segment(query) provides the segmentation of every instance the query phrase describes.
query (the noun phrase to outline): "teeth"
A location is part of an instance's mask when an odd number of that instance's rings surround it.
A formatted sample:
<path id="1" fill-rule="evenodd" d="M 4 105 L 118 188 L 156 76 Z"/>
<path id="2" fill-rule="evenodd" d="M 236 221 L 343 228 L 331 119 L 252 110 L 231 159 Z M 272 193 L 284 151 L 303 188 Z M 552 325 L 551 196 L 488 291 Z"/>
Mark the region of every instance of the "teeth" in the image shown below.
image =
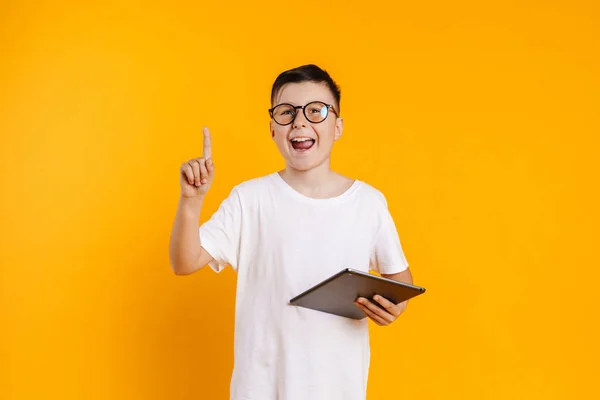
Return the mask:
<path id="1" fill-rule="evenodd" d="M 293 138 L 292 141 L 299 142 L 307 141 L 308 140 L 313 140 L 309 138 Z"/>

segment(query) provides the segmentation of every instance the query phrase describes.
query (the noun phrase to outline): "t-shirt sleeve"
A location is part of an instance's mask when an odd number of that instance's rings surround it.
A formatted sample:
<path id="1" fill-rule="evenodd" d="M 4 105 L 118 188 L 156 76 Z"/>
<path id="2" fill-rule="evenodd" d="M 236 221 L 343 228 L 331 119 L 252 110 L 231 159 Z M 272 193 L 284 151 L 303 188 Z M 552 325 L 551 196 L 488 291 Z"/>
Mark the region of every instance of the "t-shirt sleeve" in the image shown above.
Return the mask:
<path id="1" fill-rule="evenodd" d="M 379 228 L 376 234 L 370 258 L 370 268 L 375 271 L 381 274 L 392 274 L 401 272 L 407 269 L 409 265 L 405 257 L 396 227 L 392 217 L 388 209 L 386 200 L 383 198 L 383 203 L 378 214 L 379 224 Z"/>
<path id="2" fill-rule="evenodd" d="M 211 217 L 211 218 L 199 227 L 200 241 L 202 246 L 214 259 L 208 264 L 215 272 L 220 272 L 229 265 L 237 271 L 242 217 L 242 212 L 240 195 L 236 187 L 234 188 L 226 199 L 222 202 L 217 210 Z"/>

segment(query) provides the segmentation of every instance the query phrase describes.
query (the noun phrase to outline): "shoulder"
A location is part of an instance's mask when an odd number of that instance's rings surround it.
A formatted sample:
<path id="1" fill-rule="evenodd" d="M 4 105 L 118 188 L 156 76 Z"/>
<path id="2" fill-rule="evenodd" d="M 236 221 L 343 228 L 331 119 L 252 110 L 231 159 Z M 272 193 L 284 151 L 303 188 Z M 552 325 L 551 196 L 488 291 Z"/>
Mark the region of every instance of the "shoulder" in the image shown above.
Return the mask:
<path id="1" fill-rule="evenodd" d="M 363 181 L 358 181 L 360 188 L 360 197 L 365 201 L 375 206 L 382 206 L 387 209 L 387 200 L 385 196 L 382 191 L 371 185 Z"/>
<path id="2" fill-rule="evenodd" d="M 234 186 L 231 193 L 242 198 L 253 197 L 261 194 L 268 190 L 274 183 L 274 178 L 272 173 L 268 175 L 262 176 L 254 178 L 241 182 Z"/>

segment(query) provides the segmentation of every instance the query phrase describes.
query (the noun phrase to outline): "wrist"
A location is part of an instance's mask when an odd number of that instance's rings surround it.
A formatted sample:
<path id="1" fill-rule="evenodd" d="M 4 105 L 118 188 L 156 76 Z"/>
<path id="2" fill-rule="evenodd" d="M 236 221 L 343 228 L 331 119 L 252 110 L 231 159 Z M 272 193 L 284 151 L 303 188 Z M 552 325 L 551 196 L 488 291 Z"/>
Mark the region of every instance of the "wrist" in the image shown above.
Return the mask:
<path id="1" fill-rule="evenodd" d="M 204 195 L 202 195 L 194 197 L 186 197 L 182 195 L 181 194 L 179 202 L 181 207 L 188 209 L 194 210 L 198 210 L 200 208 L 202 204 L 204 199 Z"/>

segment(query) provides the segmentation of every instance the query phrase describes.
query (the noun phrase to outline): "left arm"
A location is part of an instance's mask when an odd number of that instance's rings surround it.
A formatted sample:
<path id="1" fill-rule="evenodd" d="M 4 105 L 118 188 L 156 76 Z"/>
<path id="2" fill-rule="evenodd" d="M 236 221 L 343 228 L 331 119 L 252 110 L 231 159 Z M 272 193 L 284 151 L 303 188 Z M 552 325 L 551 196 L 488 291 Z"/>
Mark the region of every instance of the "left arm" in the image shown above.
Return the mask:
<path id="1" fill-rule="evenodd" d="M 364 311 L 366 315 L 378 325 L 386 326 L 395 321 L 407 308 L 408 300 L 398 304 L 395 304 L 380 296 L 376 295 L 374 298 L 385 310 L 374 304 L 367 299 L 362 297 L 358 298 L 355 304 Z M 410 284 L 413 283 L 412 275 L 409 268 L 401 272 L 393 274 L 382 274 L 382 277 Z"/>

